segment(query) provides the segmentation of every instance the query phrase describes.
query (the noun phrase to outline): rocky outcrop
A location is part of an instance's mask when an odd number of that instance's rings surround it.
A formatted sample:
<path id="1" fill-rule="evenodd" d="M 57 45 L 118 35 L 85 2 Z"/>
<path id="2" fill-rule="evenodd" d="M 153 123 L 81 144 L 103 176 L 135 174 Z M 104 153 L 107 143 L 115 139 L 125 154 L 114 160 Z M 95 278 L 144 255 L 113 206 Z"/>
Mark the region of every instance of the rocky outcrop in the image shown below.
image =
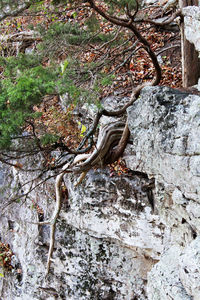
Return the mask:
<path id="1" fill-rule="evenodd" d="M 195 49 L 198 51 L 198 52 L 200 56 L 200 30 L 199 32 L 200 24 L 200 7 L 198 6 L 187 6 L 182 9 L 182 11 L 184 18 L 184 31 L 186 39 L 191 43 L 194 44 Z M 200 92 L 200 80 L 199 78 L 197 87 Z"/>
<path id="2" fill-rule="evenodd" d="M 158 213 L 161 221 L 164 225 L 163 244 L 164 250 L 161 256 L 160 262 L 154 266 L 148 276 L 148 299 L 200 299 L 200 294 L 198 288 L 198 280 L 200 263 L 197 258 L 200 252 L 200 247 L 197 242 L 200 231 L 199 215 L 200 213 L 200 168 L 200 97 L 198 96 L 185 94 L 171 89 L 158 87 L 143 89 L 140 100 L 135 103 L 128 111 L 130 131 L 133 139 L 132 154 L 127 156 L 126 160 L 129 167 L 136 170 L 147 173 L 149 177 L 155 178 L 155 209 Z M 187 255 L 194 259 L 186 259 Z"/>
<path id="3" fill-rule="evenodd" d="M 51 217 L 54 206 L 54 183 L 53 179 L 42 188 L 35 189 L 24 202 L 22 200 L 7 207 L 0 219 L 0 229 L 1 241 L 9 243 L 13 253 L 13 271 L 5 274 L 4 278 L 0 280 L 0 298 L 12 300 L 67 299 L 89 299 L 138 300 L 148 299 L 173 300 L 200 299 L 198 280 L 200 269 L 199 217 L 200 213 L 200 168 L 200 97 L 161 87 L 148 87 L 142 90 L 141 96 L 128 111 L 128 118 L 131 137 L 124 158 L 129 170 L 119 176 L 108 168 L 101 170 L 90 170 L 81 185 L 75 187 L 76 177 L 72 175 L 65 176 L 64 181 L 68 191 L 63 190 L 63 201 L 61 213 L 57 223 L 55 247 L 49 275 L 45 278 L 45 272 L 49 241 L 49 225 L 41 226 L 30 223 Z M 8 173 L 2 168 L 0 184 L 10 186 L 12 190 L 21 185 L 25 192 L 29 189 L 21 184 L 31 176 L 18 170 Z M 3 209 L 8 200 L 3 192 L 0 204 Z M 32 162 L 38 167 L 39 159 Z"/>
<path id="4" fill-rule="evenodd" d="M 38 213 L 33 204 L 33 195 L 22 205 L 18 203 L 11 207 L 5 216 L 1 218 L 1 224 L 2 240 L 9 242 L 15 254 L 13 274 L 5 274 L 4 282 L 1 292 L 3 298 L 14 299 L 131 299 L 136 296 L 140 299 L 146 299 L 146 286 L 147 274 L 158 259 L 163 249 L 160 237 L 163 229 L 158 216 L 152 213 L 151 194 L 153 182 L 144 174 L 137 174 L 131 173 L 118 176 L 107 169 L 89 172 L 85 181 L 82 185 L 75 189 L 73 176 L 65 177 L 65 183 L 68 188 L 69 194 L 68 198 L 63 205 L 59 221 L 57 225 L 56 240 L 51 271 L 48 277 L 44 277 L 49 241 L 49 226 L 42 226 L 42 228 L 29 222 L 38 220 Z M 35 197 L 41 196 L 37 203 L 44 212 L 47 219 L 53 209 L 52 200 L 44 191 L 40 190 L 38 195 L 35 191 Z M 148 235 L 144 235 L 144 231 L 148 231 Z M 21 269 L 21 274 L 16 273 Z"/>
<path id="5" fill-rule="evenodd" d="M 184 27 L 186 39 L 190 42 L 194 44 L 196 50 L 200 52 L 200 34 L 199 30 L 200 22 L 200 7 L 196 6 L 187 6 L 189 7 L 184 7 L 182 10 L 182 12 L 184 16 Z"/>

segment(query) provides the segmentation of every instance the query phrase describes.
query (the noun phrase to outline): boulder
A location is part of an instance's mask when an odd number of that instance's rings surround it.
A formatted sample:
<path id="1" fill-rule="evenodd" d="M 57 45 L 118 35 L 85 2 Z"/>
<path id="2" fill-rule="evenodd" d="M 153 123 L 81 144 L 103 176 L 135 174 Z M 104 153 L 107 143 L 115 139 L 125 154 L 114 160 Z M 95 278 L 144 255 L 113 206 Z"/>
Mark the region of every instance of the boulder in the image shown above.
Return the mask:
<path id="1" fill-rule="evenodd" d="M 140 98 L 128 110 L 128 120 L 133 144 L 129 147 L 132 154 L 129 153 L 125 158 L 129 168 L 146 173 L 148 177 L 155 179 L 155 201 L 154 205 L 162 223 L 164 224 L 163 245 L 164 250 L 161 255 L 160 262 L 155 265 L 150 272 L 148 278 L 148 299 L 191 299 L 191 297 L 199 297 L 197 285 L 194 284 L 189 287 L 186 278 L 181 271 L 183 267 L 178 269 L 179 261 L 183 263 L 183 259 L 185 251 L 193 252 L 193 244 L 199 236 L 200 232 L 200 224 L 199 220 L 200 208 L 200 134 L 200 97 L 196 95 L 191 95 L 172 89 L 165 87 L 147 87 L 142 90 Z M 190 272 L 189 266 L 187 275 L 193 281 L 195 276 L 200 276 L 199 271 L 200 265 L 196 256 L 196 269 Z M 171 286 L 175 287 L 170 292 Z"/>

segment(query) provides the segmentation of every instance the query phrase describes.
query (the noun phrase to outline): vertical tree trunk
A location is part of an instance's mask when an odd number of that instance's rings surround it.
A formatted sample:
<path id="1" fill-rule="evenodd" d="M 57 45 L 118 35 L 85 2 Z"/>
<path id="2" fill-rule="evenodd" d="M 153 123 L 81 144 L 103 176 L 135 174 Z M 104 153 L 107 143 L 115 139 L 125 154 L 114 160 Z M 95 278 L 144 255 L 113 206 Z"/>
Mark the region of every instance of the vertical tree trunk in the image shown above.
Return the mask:
<path id="1" fill-rule="evenodd" d="M 198 78 L 200 78 L 200 60 L 198 57 L 198 53 L 195 49 L 194 45 L 190 43 L 190 42 L 186 40 L 184 32 L 184 23 L 182 23 L 181 28 L 181 41 L 182 61 L 182 73 L 183 87 L 189 87 L 194 85 L 198 83 Z M 198 6 L 198 0 L 179 0 L 179 4 L 180 8 L 182 8 L 188 6 Z"/>

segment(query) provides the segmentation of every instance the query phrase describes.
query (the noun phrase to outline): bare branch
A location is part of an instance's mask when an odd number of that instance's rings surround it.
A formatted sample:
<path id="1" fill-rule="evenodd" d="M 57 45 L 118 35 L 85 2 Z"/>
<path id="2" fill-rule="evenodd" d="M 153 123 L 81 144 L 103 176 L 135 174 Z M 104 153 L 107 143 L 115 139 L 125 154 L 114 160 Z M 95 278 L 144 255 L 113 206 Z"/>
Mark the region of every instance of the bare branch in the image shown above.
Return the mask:
<path id="1" fill-rule="evenodd" d="M 92 8 L 100 15 L 107 20 L 114 24 L 119 26 L 126 27 L 127 24 L 129 20 L 120 18 L 113 16 L 108 15 L 107 13 L 102 10 L 97 6 L 96 5 L 94 0 L 88 0 L 89 5 L 90 3 L 91 8 Z"/>
<path id="2" fill-rule="evenodd" d="M 180 48 L 181 44 L 180 46 L 180 42 L 179 44 L 174 44 L 167 47 L 165 47 L 156 52 L 156 54 L 157 56 L 164 52 L 165 51 L 166 51 L 173 48 Z"/>
<path id="3" fill-rule="evenodd" d="M 33 40 L 33 41 L 37 40 L 41 41 L 41 37 L 39 36 L 37 32 L 30 30 L 32 31 L 25 31 L 19 32 L 12 34 L 4 35 L 0 36 L 0 41 L 2 42 L 7 41 L 5 42 L 12 41 L 26 41 Z"/>
<path id="4" fill-rule="evenodd" d="M 147 19 L 135 20 L 135 22 L 140 23 L 138 22 L 143 23 L 149 23 L 157 26 L 161 26 L 161 27 L 169 24 L 173 22 L 177 17 L 181 17 L 182 19 L 182 14 L 181 9 L 179 9 L 173 13 L 169 18 L 164 21 L 161 22 L 156 20 L 151 19 Z"/>

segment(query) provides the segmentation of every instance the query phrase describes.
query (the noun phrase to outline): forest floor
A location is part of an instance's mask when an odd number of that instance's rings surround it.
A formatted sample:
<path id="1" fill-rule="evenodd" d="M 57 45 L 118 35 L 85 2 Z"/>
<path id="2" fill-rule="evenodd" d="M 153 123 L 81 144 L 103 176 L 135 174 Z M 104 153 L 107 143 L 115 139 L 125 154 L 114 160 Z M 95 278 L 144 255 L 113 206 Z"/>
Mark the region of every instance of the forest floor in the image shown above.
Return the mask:
<path id="1" fill-rule="evenodd" d="M 151 46 L 152 50 L 157 54 L 162 70 L 162 79 L 159 85 L 165 85 L 176 88 L 180 88 L 182 86 L 181 63 L 181 47 L 179 26 L 174 23 L 170 26 L 163 27 L 139 22 L 137 26 L 142 35 L 147 39 Z M 17 17 L 8 19 L 1 23 L 0 32 L 1 36 L 8 35 L 13 36 L 12 40 L 9 41 L 9 46 L 12 41 L 12 49 L 6 50 L 6 42 L 1 45 L 0 50 L 0 54 L 5 56 L 16 55 L 16 42 L 14 36 L 24 32 L 30 32 L 32 28 L 41 24 L 43 26 L 48 30 L 51 25 L 57 22 L 70 22 L 76 12 L 76 20 L 82 27 L 87 17 L 87 11 L 81 9 L 74 11 L 61 7 L 59 11 L 54 11 L 50 4 L 51 0 L 45 0 L 40 7 L 32 10 L 32 12 L 28 11 Z M 151 62 L 149 60 L 144 50 L 140 50 L 134 57 L 134 61 L 130 65 L 130 69 L 136 85 L 141 82 L 150 78 L 153 71 Z M 23 46 L 20 46 L 20 52 L 25 52 L 26 49 L 36 49 L 37 44 L 41 42 L 39 39 L 28 39 L 26 35 L 26 39 L 21 38 L 21 42 L 23 42 Z M 151 18 L 163 16 L 161 8 L 153 7 L 147 10 Z M 108 22 L 108 31 L 113 30 L 111 29 Z M 144 9 L 143 13 L 145 16 L 146 12 Z M 66 57 L 60 57 L 61 60 Z M 104 32 L 106 29 L 104 25 Z"/>

